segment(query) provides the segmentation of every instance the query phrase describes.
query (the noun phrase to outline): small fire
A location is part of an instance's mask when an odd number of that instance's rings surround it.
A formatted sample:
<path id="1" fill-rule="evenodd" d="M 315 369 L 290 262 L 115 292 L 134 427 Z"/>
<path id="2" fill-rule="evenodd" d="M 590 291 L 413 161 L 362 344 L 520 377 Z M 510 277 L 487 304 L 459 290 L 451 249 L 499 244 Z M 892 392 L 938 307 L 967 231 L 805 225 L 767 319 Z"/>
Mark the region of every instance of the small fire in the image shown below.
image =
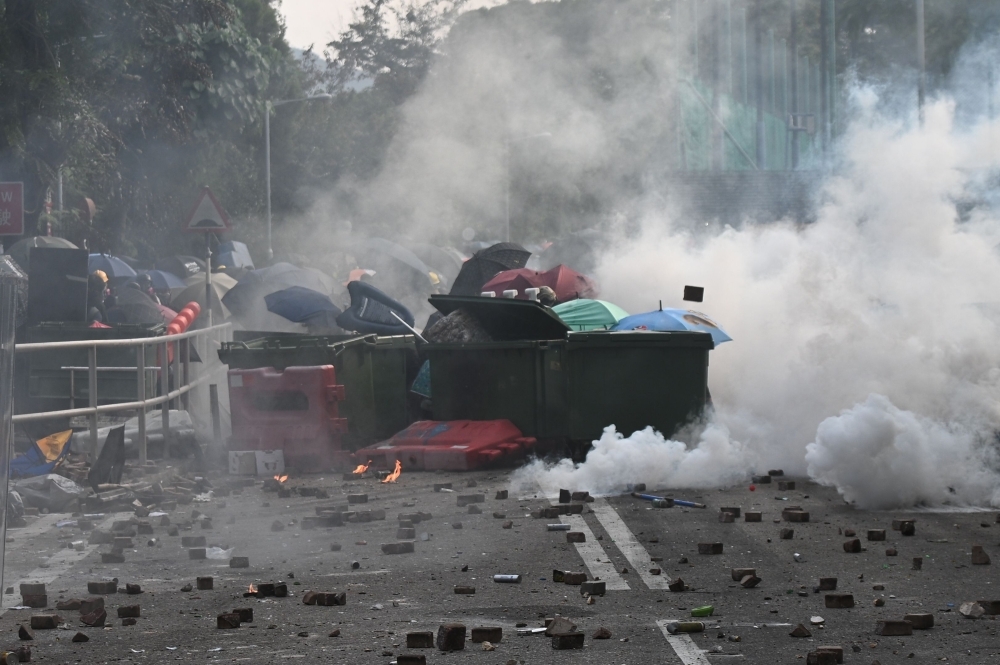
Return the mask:
<path id="1" fill-rule="evenodd" d="M 255 594 L 259 591 L 258 590 L 255 584 L 251 583 L 249 586 L 248 591 L 249 594 Z"/>
<path id="2" fill-rule="evenodd" d="M 359 475 L 365 473 L 368 469 L 372 462 L 370 459 L 367 464 L 359 465 L 354 469 L 353 474 L 357 474 Z"/>
<path id="3" fill-rule="evenodd" d="M 395 482 L 401 474 L 401 463 L 397 458 L 395 465 L 395 469 L 381 482 L 384 483 L 388 483 Z"/>
<path id="4" fill-rule="evenodd" d="M 287 475 L 275 475 L 274 478 L 277 482 L 282 483 L 283 483 L 287 480 L 289 476 Z"/>

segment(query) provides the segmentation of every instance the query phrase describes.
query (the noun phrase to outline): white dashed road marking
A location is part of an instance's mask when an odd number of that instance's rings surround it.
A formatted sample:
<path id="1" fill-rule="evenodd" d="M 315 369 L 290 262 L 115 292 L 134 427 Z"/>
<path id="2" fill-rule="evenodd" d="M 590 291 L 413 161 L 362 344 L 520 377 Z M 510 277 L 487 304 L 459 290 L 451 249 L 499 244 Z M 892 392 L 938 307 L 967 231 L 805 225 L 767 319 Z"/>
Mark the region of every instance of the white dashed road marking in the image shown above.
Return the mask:
<path id="1" fill-rule="evenodd" d="M 706 655 L 705 651 L 699 648 L 688 634 L 670 634 L 666 626 L 675 620 L 669 619 L 656 621 L 668 643 L 673 649 L 684 665 L 711 665 Z"/>
<path id="2" fill-rule="evenodd" d="M 581 515 L 564 515 L 561 522 L 570 524 L 571 530 L 583 532 L 587 539 L 581 543 L 575 543 L 577 550 L 593 577 L 606 582 L 607 591 L 630 590 L 629 586 L 615 566 L 609 559 L 607 554 Z"/>
<path id="3" fill-rule="evenodd" d="M 630 563 L 633 570 L 638 573 L 645 584 L 651 589 L 666 590 L 671 580 L 667 574 L 654 575 L 649 572 L 651 565 L 649 553 L 633 534 L 614 508 L 602 498 L 597 498 L 591 505 L 595 516 L 607 532 L 616 546 Z"/>

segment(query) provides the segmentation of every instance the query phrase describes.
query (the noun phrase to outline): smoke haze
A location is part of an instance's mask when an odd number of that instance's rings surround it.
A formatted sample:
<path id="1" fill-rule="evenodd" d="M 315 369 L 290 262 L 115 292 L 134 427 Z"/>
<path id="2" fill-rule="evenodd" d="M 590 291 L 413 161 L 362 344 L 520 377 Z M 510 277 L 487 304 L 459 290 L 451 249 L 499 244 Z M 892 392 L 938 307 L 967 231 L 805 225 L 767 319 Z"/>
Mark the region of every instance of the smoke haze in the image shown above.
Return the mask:
<path id="1" fill-rule="evenodd" d="M 610 494 L 633 482 L 676 488 L 724 486 L 776 466 L 836 487 L 846 500 L 866 509 L 949 503 L 999 505 L 995 433 L 1000 425 L 1000 346 L 997 341 L 1000 227 L 990 194 L 992 151 L 999 128 L 982 109 L 986 100 L 970 91 L 981 79 L 974 71 L 997 53 L 990 45 L 968 49 L 954 76 L 953 89 L 927 104 L 923 126 L 916 119 L 913 91 L 854 84 L 842 116 L 849 119 L 832 154 L 833 169 L 817 192 L 813 223 L 795 219 L 696 229 L 661 197 L 656 181 L 669 165 L 658 160 L 658 147 L 673 140 L 667 101 L 678 82 L 675 50 L 665 45 L 659 16 L 637 21 L 638 3 L 624 3 L 581 43 L 572 43 L 540 22 L 516 22 L 512 12 L 497 13 L 452 41 L 419 93 L 403 107 L 404 121 L 381 176 L 354 197 L 366 217 L 403 220 L 397 232 L 451 241 L 469 221 L 480 234 L 500 238 L 505 162 L 503 138 L 551 133 L 523 169 L 539 188 L 580 194 L 610 203 L 573 222 L 579 228 L 597 222 L 614 232 L 594 271 L 605 298 L 634 313 L 678 305 L 685 283 L 706 287 L 704 309 L 736 339 L 711 353 L 710 384 L 716 410 L 709 419 L 672 442 L 653 432 L 605 432 L 583 464 L 535 462 L 518 473 L 518 481 L 551 491 L 562 487 Z M 612 46 L 629 52 L 609 58 Z"/>

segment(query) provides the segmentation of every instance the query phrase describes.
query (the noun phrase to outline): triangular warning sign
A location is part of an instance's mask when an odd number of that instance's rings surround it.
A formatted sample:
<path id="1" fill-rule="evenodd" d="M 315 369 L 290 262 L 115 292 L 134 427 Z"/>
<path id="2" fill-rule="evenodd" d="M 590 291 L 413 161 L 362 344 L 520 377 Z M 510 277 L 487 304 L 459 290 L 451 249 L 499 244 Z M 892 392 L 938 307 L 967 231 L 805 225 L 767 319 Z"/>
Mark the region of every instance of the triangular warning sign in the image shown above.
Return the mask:
<path id="1" fill-rule="evenodd" d="M 200 194 L 195 205 L 184 224 L 183 230 L 189 232 L 223 232 L 232 230 L 231 223 L 227 215 L 207 185 Z"/>

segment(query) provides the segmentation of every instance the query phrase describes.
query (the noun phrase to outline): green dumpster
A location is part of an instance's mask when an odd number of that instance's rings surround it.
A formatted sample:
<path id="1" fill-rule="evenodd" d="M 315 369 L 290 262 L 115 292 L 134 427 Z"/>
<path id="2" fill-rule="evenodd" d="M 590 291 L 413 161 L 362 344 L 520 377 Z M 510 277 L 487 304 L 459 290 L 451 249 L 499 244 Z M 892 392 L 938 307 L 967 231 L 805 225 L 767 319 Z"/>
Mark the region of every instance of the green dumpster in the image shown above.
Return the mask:
<path id="1" fill-rule="evenodd" d="M 445 315 L 461 307 L 475 317 L 497 342 L 431 343 L 420 348 L 430 361 L 432 413 L 435 420 L 470 420 L 509 419 L 528 437 L 590 442 L 600 437 L 605 426 L 612 425 L 626 435 L 650 425 L 667 437 L 704 410 L 707 397 L 708 352 L 714 347 L 710 334 L 697 332 L 572 332 L 546 308 L 529 301 L 476 297 L 434 296 L 430 302 Z"/>
<path id="2" fill-rule="evenodd" d="M 466 343 L 433 343 L 421 346 L 421 350 L 430 361 L 432 414 L 435 420 L 478 420 L 509 419 L 527 436 L 543 439 L 564 437 L 566 429 L 566 409 L 565 338 L 569 329 L 561 319 L 539 303 L 524 300 L 435 295 L 429 302 L 446 315 L 461 307 L 477 319 L 495 341 Z"/>
<path id="3" fill-rule="evenodd" d="M 606 426 L 614 424 L 618 432 L 627 436 L 648 426 L 668 437 L 704 410 L 707 401 L 709 351 L 715 347 L 710 334 L 701 332 L 595 332 L 570 333 L 566 343 L 566 357 L 568 400 L 567 437 L 574 440 L 597 440 Z"/>
<path id="4" fill-rule="evenodd" d="M 416 418 L 419 411 L 416 398 L 409 393 L 409 387 L 419 367 L 415 338 L 411 336 L 342 335 L 322 336 L 306 336 L 276 335 L 250 341 L 222 343 L 219 358 L 232 369 L 251 369 L 269 366 L 279 370 L 294 366 L 334 365 L 338 383 L 345 386 L 345 399 L 341 404 L 340 415 L 348 421 L 347 447 L 357 448 L 386 439 L 410 425 Z"/>
<path id="5" fill-rule="evenodd" d="M 563 437 L 566 430 L 566 377 L 565 372 L 566 342 L 562 340 L 546 341 L 516 341 L 458 344 L 428 344 L 422 348 L 431 365 L 431 396 L 433 419 L 438 420 L 483 420 L 508 419 L 526 435 L 541 439 Z"/>
<path id="6" fill-rule="evenodd" d="M 35 400 L 45 400 L 48 408 L 69 408 L 72 397 L 76 407 L 88 406 L 89 400 L 89 385 L 88 381 L 89 351 L 86 347 L 29 352 L 26 357 L 28 396 Z M 130 402 L 137 400 L 136 347 L 112 347 L 97 349 L 97 385 L 100 404 Z M 163 335 L 165 327 L 161 325 L 122 324 L 106 328 L 92 328 L 82 323 L 52 322 L 28 327 L 25 342 L 41 343 L 90 340 L 113 340 L 156 337 Z M 147 371 L 146 398 L 155 397 L 159 384 L 155 370 L 157 366 L 157 346 L 144 346 Z"/>

